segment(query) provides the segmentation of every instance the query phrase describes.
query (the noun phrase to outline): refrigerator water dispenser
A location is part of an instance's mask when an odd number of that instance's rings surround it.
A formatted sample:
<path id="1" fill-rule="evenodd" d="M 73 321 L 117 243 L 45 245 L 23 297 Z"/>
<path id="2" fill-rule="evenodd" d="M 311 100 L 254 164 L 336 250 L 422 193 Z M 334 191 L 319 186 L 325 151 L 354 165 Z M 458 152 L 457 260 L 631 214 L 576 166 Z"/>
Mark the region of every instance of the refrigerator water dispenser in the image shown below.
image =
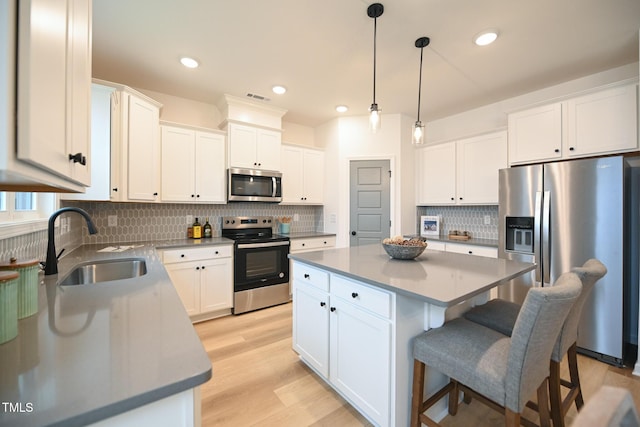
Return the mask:
<path id="1" fill-rule="evenodd" d="M 510 251 L 533 254 L 534 250 L 534 217 L 506 217 L 506 229 L 505 250 Z"/>

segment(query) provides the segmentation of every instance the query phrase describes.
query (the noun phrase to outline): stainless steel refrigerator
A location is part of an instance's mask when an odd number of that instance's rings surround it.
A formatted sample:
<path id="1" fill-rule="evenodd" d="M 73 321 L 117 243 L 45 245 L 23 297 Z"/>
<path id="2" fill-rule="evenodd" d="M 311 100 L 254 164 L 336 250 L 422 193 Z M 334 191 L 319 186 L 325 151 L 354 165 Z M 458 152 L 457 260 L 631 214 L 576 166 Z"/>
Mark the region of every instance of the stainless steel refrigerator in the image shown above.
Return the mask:
<path id="1" fill-rule="evenodd" d="M 606 265 L 608 272 L 596 285 L 589 299 L 585 304 L 579 329 L 578 350 L 612 364 L 622 365 L 625 346 L 625 308 L 623 302 L 627 290 L 625 286 L 626 219 L 625 210 L 625 159 L 621 156 L 514 167 L 499 171 L 499 257 L 537 263 L 537 268 L 531 274 L 498 288 L 500 297 L 521 303 L 530 286 L 549 286 L 564 272 L 581 265 L 590 258 L 597 258 Z"/>

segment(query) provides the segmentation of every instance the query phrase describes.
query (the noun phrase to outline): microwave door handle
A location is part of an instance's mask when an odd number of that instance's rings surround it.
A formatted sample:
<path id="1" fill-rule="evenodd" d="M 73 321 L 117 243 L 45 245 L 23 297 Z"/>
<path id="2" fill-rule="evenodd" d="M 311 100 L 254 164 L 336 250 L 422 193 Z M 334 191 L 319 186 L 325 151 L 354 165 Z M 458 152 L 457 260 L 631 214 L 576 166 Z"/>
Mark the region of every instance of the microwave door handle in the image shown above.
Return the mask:
<path id="1" fill-rule="evenodd" d="M 274 197 L 275 199 L 277 192 L 277 181 L 276 177 L 271 177 L 272 181 L 272 197 Z"/>
<path id="2" fill-rule="evenodd" d="M 542 191 L 537 191 L 535 195 L 534 220 L 534 230 L 532 230 L 534 235 L 534 262 L 536 263 L 535 274 L 535 279 L 536 283 L 540 283 L 542 280 L 542 270 L 541 247 L 541 234 L 542 196 Z"/>

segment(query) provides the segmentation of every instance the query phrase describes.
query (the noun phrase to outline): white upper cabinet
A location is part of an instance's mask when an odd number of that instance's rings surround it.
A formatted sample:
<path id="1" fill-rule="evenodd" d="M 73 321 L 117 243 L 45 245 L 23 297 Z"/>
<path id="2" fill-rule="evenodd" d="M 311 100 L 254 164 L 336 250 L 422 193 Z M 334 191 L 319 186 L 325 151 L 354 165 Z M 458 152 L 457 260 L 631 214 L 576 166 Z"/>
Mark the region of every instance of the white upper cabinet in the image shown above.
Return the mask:
<path id="1" fill-rule="evenodd" d="M 287 145 L 282 145 L 281 158 L 281 165 L 283 188 L 283 204 L 323 204 L 324 200 L 324 154 L 322 151 L 295 146 Z"/>
<path id="2" fill-rule="evenodd" d="M 270 170 L 279 171 L 281 164 L 280 160 L 281 140 L 281 132 L 237 123 L 229 123 L 228 127 L 229 149 L 229 166 L 240 168 Z"/>
<path id="3" fill-rule="evenodd" d="M 158 202 L 160 198 L 160 139 L 159 112 L 161 105 L 148 97 L 127 88 L 113 93 L 111 107 L 111 201 Z"/>
<path id="4" fill-rule="evenodd" d="M 449 205 L 498 204 L 498 170 L 507 167 L 507 137 L 505 131 L 501 131 L 446 143 L 430 146 L 417 150 L 417 172 L 418 186 L 417 205 Z"/>
<path id="5" fill-rule="evenodd" d="M 637 86 L 632 84 L 613 87 L 555 103 L 509 114 L 508 121 L 509 143 L 509 163 L 514 164 L 522 164 L 614 153 L 633 151 L 638 150 L 637 123 Z"/>
<path id="6" fill-rule="evenodd" d="M 175 126 L 162 125 L 161 129 L 162 139 L 162 201 L 198 203 L 225 203 L 225 139 L 224 134 L 213 132 L 208 132 Z"/>
<path id="7" fill-rule="evenodd" d="M 576 98 L 567 101 L 567 148 L 564 154 L 568 156 L 579 156 L 627 151 L 632 151 L 638 149 L 637 127 L 637 92 L 636 85 L 629 85 L 621 87 L 616 87 Z"/>
<path id="8" fill-rule="evenodd" d="M 7 154 L 0 162 L 1 181 L 5 183 L 26 184 L 33 189 L 57 188 L 81 192 L 90 182 L 90 166 L 91 162 L 89 121 L 91 80 L 91 0 L 22 0 L 18 2 L 3 2 L 2 9 L 3 20 L 0 41 L 2 57 L 10 61 L 3 61 L 0 77 L 2 89 L 2 102 L 7 104 L 2 117 L 6 134 L 0 140 L 0 149 Z M 14 119 L 18 125 L 16 133 L 5 127 L 14 125 Z M 10 87 L 17 87 L 17 93 L 12 93 Z M 12 116 L 17 104 L 17 117 Z"/>

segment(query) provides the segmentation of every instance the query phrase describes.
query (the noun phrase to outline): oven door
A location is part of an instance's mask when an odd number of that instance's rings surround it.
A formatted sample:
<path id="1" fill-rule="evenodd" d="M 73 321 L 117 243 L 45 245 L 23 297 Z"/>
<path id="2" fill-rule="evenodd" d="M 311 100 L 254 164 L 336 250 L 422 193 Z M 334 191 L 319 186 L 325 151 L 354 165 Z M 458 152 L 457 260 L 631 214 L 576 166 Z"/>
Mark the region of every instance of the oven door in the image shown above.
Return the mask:
<path id="1" fill-rule="evenodd" d="M 236 247 L 234 265 L 234 291 L 238 292 L 262 287 L 276 284 L 287 283 L 289 280 L 289 262 L 288 258 L 289 250 L 289 241 L 276 241 L 274 242 L 248 243 L 238 243 Z"/>

